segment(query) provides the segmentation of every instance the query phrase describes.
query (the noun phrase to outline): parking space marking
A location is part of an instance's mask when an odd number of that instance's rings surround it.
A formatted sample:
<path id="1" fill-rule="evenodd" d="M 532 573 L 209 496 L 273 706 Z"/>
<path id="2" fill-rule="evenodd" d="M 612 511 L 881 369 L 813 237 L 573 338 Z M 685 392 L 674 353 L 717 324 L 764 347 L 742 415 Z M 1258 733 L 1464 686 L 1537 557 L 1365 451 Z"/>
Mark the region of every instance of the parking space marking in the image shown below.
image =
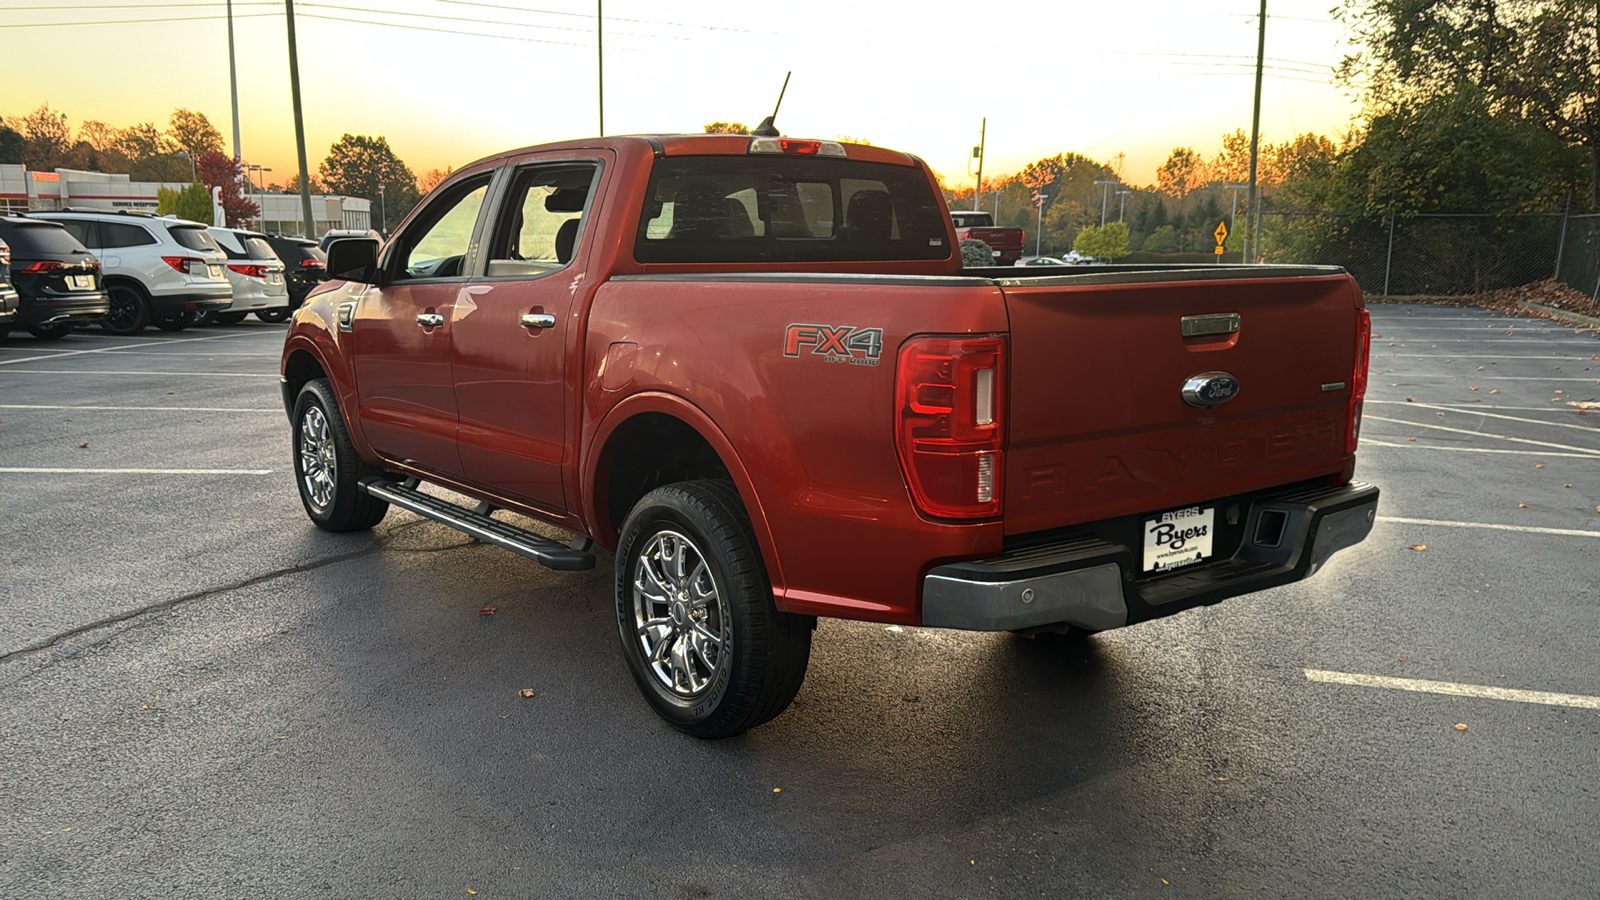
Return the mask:
<path id="1" fill-rule="evenodd" d="M 190 343 L 238 338 L 246 335 L 236 335 L 227 334 L 196 338 L 178 338 L 149 340 L 136 344 L 128 344 L 117 347 L 105 347 L 92 349 L 63 351 L 49 350 L 56 355 L 45 357 L 31 357 L 9 360 L 0 360 L 0 365 L 11 365 L 39 361 L 53 362 L 67 356 L 91 354 L 102 354 L 124 349 L 134 349 L 156 345 L 179 343 Z"/>
<path id="2" fill-rule="evenodd" d="M 1364 419 L 1405 425 L 1416 428 L 1422 428 L 1487 438 L 1575 452 L 1600 457 L 1600 448 L 1591 448 L 1561 444 L 1524 438 L 1520 438 L 1480 431 L 1456 428 L 1430 423 L 1420 423 L 1407 420 L 1367 415 Z"/>
<path id="3" fill-rule="evenodd" d="M 1360 440 L 1361 447 L 1369 446 L 1422 451 L 1528 455 L 1540 458 L 1584 458 L 1593 459 L 1598 457 L 1593 453 L 1575 453 L 1535 450 L 1436 446 L 1412 443 L 1391 443 L 1363 436 Z"/>
<path id="4" fill-rule="evenodd" d="M 173 372 L 163 371 L 155 372 L 143 371 L 58 370 L 40 369 L 32 370 L 3 370 L 0 374 L 43 374 L 66 375 L 104 375 L 127 376 L 167 376 L 188 378 L 193 377 L 228 377 L 251 378 L 272 378 L 277 380 L 280 376 L 276 373 L 235 373 L 213 372 Z"/>
<path id="5" fill-rule="evenodd" d="M 126 411 L 197 412 L 229 412 L 274 413 L 280 414 L 284 412 L 282 408 L 244 408 L 208 407 L 131 406 L 47 405 L 13 404 L 0 404 L 0 409 L 60 411 Z"/>
<path id="6" fill-rule="evenodd" d="M 161 475 L 268 475 L 273 474 L 273 470 L 245 469 L 161 469 L 129 468 L 60 468 L 38 467 L 0 467 L 0 474 L 138 474 Z"/>
<path id="7" fill-rule="evenodd" d="M 1436 339 L 1402 338 L 1395 336 L 1397 341 L 1404 343 L 1412 343 L 1434 345 L 1442 343 L 1471 344 L 1481 346 L 1487 344 L 1527 344 L 1530 338 L 1539 338 L 1538 342 L 1541 346 L 1553 344 L 1590 346 L 1596 346 L 1596 341 L 1589 339 L 1569 337 L 1561 340 L 1544 339 L 1544 335 L 1529 335 L 1504 336 L 1487 340 L 1469 339 Z M 1387 346 L 1378 348 L 1382 350 L 1387 349 Z"/>
<path id="8" fill-rule="evenodd" d="M 1484 356 L 1492 356 L 1497 360 L 1541 360 L 1588 361 L 1590 357 L 1582 356 L 1525 355 L 1512 355 L 1489 352 L 1470 357 L 1475 359 Z M 1457 359 L 1469 358 L 1467 354 L 1413 354 L 1381 353 L 1381 347 L 1380 352 L 1374 356 L 1385 359 L 1414 359 L 1418 358 Z"/>
<path id="9" fill-rule="evenodd" d="M 1500 410 L 1559 413 L 1567 415 L 1572 415 L 1572 409 L 1568 406 L 1522 406 L 1463 402 L 1461 403 L 1449 403 L 1431 404 L 1435 408 L 1458 412 L 1486 410 Z M 1429 406 L 1411 401 L 1379 400 L 1367 398 L 1364 403 L 1403 406 Z M 1582 403 L 1588 401 L 1569 401 L 1569 403 Z"/>
<path id="10" fill-rule="evenodd" d="M 1308 680 L 1317 682 L 1390 689 L 1458 696 L 1590 709 L 1600 709 L 1600 697 L 1505 688 L 1460 683 L 1399 678 L 1322 670 L 1304 669 L 1304 675 Z"/>
<path id="11" fill-rule="evenodd" d="M 1582 382 L 1600 385 L 1600 378 L 1565 376 L 1507 376 L 1489 373 L 1484 373 L 1483 382 L 1516 381 L 1534 381 L 1547 383 L 1558 382 Z M 1428 379 L 1454 381 L 1463 380 L 1459 374 L 1443 373 L 1410 373 L 1391 370 L 1376 370 L 1371 374 L 1422 380 Z"/>
<path id="12" fill-rule="evenodd" d="M 1423 519 L 1405 517 L 1379 516 L 1375 520 L 1380 523 L 1401 524 L 1409 524 L 1440 527 L 1471 528 L 1567 536 L 1600 538 L 1600 531 L 1594 530 L 1567 529 L 1494 523 Z"/>
<path id="13" fill-rule="evenodd" d="M 1470 407 L 1464 408 L 1414 402 L 1403 405 L 1419 408 L 1471 413 L 1479 416 L 1533 424 L 1549 427 L 1559 427 L 1577 430 L 1588 433 L 1600 435 L 1600 425 L 1593 426 L 1566 422 L 1552 422 L 1524 417 L 1512 416 L 1486 412 Z M 1569 412 L 1563 408 L 1556 408 L 1557 411 Z"/>

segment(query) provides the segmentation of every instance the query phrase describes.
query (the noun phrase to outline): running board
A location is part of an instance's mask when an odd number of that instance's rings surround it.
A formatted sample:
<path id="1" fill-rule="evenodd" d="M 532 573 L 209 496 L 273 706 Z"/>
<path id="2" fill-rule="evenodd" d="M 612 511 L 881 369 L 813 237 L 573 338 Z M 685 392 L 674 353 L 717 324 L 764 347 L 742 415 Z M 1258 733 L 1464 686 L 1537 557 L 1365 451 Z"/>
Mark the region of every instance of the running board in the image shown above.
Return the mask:
<path id="1" fill-rule="evenodd" d="M 555 570 L 589 570 L 595 567 L 595 556 L 587 550 L 593 541 L 580 535 L 569 545 L 492 518 L 487 504 L 480 505 L 477 512 L 419 491 L 416 478 L 399 483 L 375 477 L 360 481 L 360 488 L 369 495 L 443 524 L 483 541 L 511 551 Z"/>

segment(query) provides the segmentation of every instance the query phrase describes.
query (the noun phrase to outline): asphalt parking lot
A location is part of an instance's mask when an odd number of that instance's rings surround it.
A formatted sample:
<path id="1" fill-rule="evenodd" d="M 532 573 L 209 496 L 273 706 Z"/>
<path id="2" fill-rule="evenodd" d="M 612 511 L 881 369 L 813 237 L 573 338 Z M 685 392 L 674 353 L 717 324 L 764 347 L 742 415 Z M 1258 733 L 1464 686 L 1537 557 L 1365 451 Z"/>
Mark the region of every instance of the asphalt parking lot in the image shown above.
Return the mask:
<path id="1" fill-rule="evenodd" d="M 0 895 L 8 898 L 325 897 L 1595 897 L 1600 807 L 1600 338 L 1557 323 L 1451 307 L 1374 306 L 1373 362 L 1358 476 L 1385 491 L 1374 533 L 1309 581 L 1095 637 L 1077 649 L 1010 637 L 823 621 L 800 698 L 780 719 L 738 738 L 708 744 L 677 734 L 647 710 L 614 648 L 609 555 L 590 573 L 556 573 L 398 510 L 371 534 L 327 535 L 308 524 L 295 493 L 275 369 L 284 327 L 258 323 L 116 339 L 91 330 L 48 344 L 22 336 L 0 343 L 0 710 Z"/>

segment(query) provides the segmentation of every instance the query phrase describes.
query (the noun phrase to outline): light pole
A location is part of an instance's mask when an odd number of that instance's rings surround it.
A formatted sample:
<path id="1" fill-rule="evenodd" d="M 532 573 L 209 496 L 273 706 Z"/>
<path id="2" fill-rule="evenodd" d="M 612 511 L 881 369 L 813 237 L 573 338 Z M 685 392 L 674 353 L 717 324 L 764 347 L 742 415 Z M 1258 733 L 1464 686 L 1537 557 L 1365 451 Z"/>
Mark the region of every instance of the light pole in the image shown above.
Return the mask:
<path id="1" fill-rule="evenodd" d="M 1102 214 L 1100 222 L 1100 227 L 1104 229 L 1107 209 L 1107 203 L 1109 195 L 1109 186 L 1121 183 L 1115 179 L 1109 180 L 1095 180 L 1094 185 L 1103 187 L 1103 191 Z"/>
<path id="2" fill-rule="evenodd" d="M 1232 209 L 1230 213 L 1229 226 L 1230 233 L 1236 229 L 1236 217 L 1238 201 L 1238 192 L 1242 190 L 1249 191 L 1250 185 L 1225 185 L 1225 189 L 1229 190 L 1232 196 Z"/>
<path id="3" fill-rule="evenodd" d="M 258 226 L 265 232 L 265 214 L 264 203 L 265 199 L 264 180 L 264 173 L 269 173 L 273 171 L 270 167 L 264 167 L 257 165 L 251 165 L 244 167 L 253 172 L 262 173 L 257 179 L 261 186 L 260 189 L 261 203 L 258 208 Z"/>
<path id="4" fill-rule="evenodd" d="M 1000 221 L 999 217 L 1000 207 L 1000 200 L 1002 192 L 1002 188 L 996 188 L 994 192 L 995 194 L 995 200 L 994 223 L 999 226 Z"/>
<path id="5" fill-rule="evenodd" d="M 1040 250 L 1042 239 L 1042 208 L 1049 196 L 1041 193 L 1035 193 L 1034 197 L 1038 211 L 1036 225 L 1036 249 L 1035 256 L 1040 255 Z"/>
<path id="6" fill-rule="evenodd" d="M 198 180 L 194 159 L 191 153 L 184 151 L 175 151 L 173 155 L 186 158 L 190 161 L 191 167 L 191 183 Z"/>
<path id="7" fill-rule="evenodd" d="M 982 176 L 986 141 L 986 117 L 983 117 L 980 132 L 980 145 L 973 148 L 973 158 L 978 159 L 978 170 L 976 178 L 973 209 L 975 212 L 980 210 Z"/>
<path id="8" fill-rule="evenodd" d="M 387 232 L 386 197 L 385 185 L 379 184 L 380 199 L 381 221 L 382 228 L 381 230 L 385 235 Z"/>
<path id="9" fill-rule="evenodd" d="M 1119 221 L 1125 221 L 1125 213 L 1126 197 L 1134 192 L 1128 189 L 1121 189 L 1116 192 L 1119 197 Z"/>

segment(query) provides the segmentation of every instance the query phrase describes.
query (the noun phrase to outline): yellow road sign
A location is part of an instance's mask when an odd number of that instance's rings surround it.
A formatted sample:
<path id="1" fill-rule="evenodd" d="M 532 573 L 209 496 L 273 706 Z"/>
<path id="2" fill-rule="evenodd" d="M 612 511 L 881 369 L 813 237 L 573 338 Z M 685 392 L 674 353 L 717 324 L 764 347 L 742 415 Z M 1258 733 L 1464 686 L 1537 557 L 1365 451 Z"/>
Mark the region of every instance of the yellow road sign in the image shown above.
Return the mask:
<path id="1" fill-rule="evenodd" d="M 1220 244 L 1215 248 L 1214 253 L 1219 256 L 1223 254 L 1224 250 L 1223 246 Z"/>
<path id="2" fill-rule="evenodd" d="M 1225 242 L 1228 232 L 1225 222 L 1220 222 L 1214 233 L 1219 247 Z"/>

